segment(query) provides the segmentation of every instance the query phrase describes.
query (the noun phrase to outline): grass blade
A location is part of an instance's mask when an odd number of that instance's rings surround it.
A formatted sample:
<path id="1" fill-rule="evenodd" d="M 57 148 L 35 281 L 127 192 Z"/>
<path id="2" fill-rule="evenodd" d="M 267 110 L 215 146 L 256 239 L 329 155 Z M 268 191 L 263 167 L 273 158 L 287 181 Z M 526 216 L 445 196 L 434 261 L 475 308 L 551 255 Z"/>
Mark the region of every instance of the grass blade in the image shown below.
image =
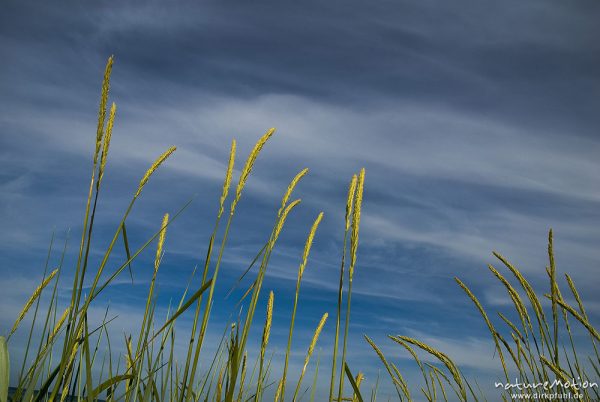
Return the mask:
<path id="1" fill-rule="evenodd" d="M 344 365 L 344 369 L 347 377 L 354 391 L 354 393 L 356 397 L 359 402 L 363 402 L 363 399 L 358 386 L 346 362 Z"/>
<path id="2" fill-rule="evenodd" d="M 3 336 L 0 336 L 0 402 L 7 402 L 8 398 L 8 391 L 10 375 L 10 362 L 7 341 Z"/>

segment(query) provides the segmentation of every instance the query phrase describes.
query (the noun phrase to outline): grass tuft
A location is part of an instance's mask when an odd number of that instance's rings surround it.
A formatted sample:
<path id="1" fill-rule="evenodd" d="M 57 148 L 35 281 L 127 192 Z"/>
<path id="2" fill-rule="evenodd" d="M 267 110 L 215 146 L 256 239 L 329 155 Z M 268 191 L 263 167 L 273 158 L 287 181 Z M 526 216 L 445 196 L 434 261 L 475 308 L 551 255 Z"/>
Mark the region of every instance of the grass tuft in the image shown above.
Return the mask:
<path id="1" fill-rule="evenodd" d="M 190 203 L 172 215 L 165 214 L 159 227 L 136 249 L 130 248 L 126 227 L 127 219 L 142 191 L 153 175 L 177 148 L 172 147 L 159 156 L 143 176 L 108 245 L 97 261 L 90 258 L 95 230 L 94 226 L 103 177 L 107 167 L 116 114 L 115 102 L 107 109 L 113 60 L 109 57 L 103 76 L 91 176 L 70 296 L 66 304 L 58 291 L 67 242 L 58 268 L 47 275 L 47 260 L 42 281 L 28 299 L 7 336 L 0 336 L 0 402 L 8 402 L 10 340 L 35 303 L 25 352 L 11 402 L 99 401 L 151 402 L 164 401 L 263 401 L 267 388 L 276 402 L 286 400 L 286 383 L 296 381 L 291 401 L 298 401 L 310 390 L 310 401 L 317 399 L 320 358 L 319 352 L 312 383 L 300 392 L 308 366 L 329 314 L 325 311 L 316 327 L 297 378 L 291 379 L 288 367 L 293 359 L 292 345 L 301 284 L 323 213 L 318 214 L 308 232 L 300 260 L 285 353 L 266 352 L 274 335 L 274 293 L 269 293 L 262 336 L 254 346 L 250 334 L 270 259 L 291 213 L 300 206 L 300 199 L 291 201 L 293 192 L 309 170 L 304 168 L 292 179 L 274 209 L 274 222 L 264 244 L 240 280 L 255 267 L 257 272 L 242 299 L 247 305 L 235 313 L 238 320 L 229 320 L 213 355 L 201 354 L 213 306 L 220 300 L 215 291 L 235 211 L 259 155 L 276 129 L 270 129 L 258 139 L 242 168 L 234 195 L 231 189 L 236 155 L 236 140 L 232 141 L 214 226 L 210 235 L 199 279 L 194 279 L 195 267 L 179 303 L 170 304 L 166 317 L 159 316 L 158 271 L 165 256 L 167 230 Z M 588 382 L 600 376 L 600 360 L 596 344 L 600 338 L 570 275 L 565 275 L 567 285 L 577 304 L 572 306 L 562 295 L 554 253 L 554 238 L 551 230 L 548 237 L 548 266 L 549 292 L 539 294 L 520 271 L 500 253 L 493 254 L 508 270 L 508 275 L 490 264 L 488 270 L 505 292 L 512 311 L 490 315 L 475 294 L 461 279 L 455 280 L 475 306 L 489 332 L 506 379 L 516 378 L 523 382 L 540 382 L 578 378 Z M 379 375 L 373 382 L 358 365 L 349 333 L 353 279 L 356 270 L 365 179 L 365 168 L 350 180 L 345 206 L 342 251 L 328 401 L 363 401 L 364 389 L 370 389 L 372 402 L 381 394 Z M 416 361 L 424 384 L 408 384 L 391 354 L 387 356 L 366 333 L 364 337 L 385 369 L 399 400 L 411 400 L 421 394 L 430 402 L 452 398 L 462 401 L 485 399 L 476 380 L 472 384 L 448 354 L 415 338 L 393 334 L 386 338 Z M 116 354 L 115 339 L 111 339 L 109 308 L 99 305 L 98 296 L 156 240 L 154 263 L 143 316 L 135 332 L 123 334 L 122 354 Z M 124 242 L 126 258 L 113 273 L 105 274 L 106 265 L 121 257 L 112 255 L 119 237 Z M 189 312 L 191 324 L 190 332 L 175 331 L 178 320 Z M 41 312 L 43 291 L 54 280 L 54 284 L 45 315 Z M 598 389 L 580 389 L 583 400 L 600 400 Z M 34 329 L 41 331 L 37 352 L 28 355 Z M 580 338 L 591 341 L 593 353 L 586 357 L 579 346 Z M 94 324 L 90 310 L 97 307 L 105 310 L 104 319 Z M 219 227 L 228 198 L 231 204 L 224 229 Z M 177 360 L 176 347 L 184 343 L 185 361 Z M 511 400 L 509 392 L 491 396 L 492 400 Z M 273 371 L 282 356 L 282 373 Z M 575 391 L 572 383 L 556 391 Z M 349 359 L 357 369 L 355 377 L 350 370 Z M 344 395 L 346 381 L 351 385 L 348 394 Z M 533 390 L 526 390 L 529 399 L 533 399 Z M 253 364 L 247 356 L 257 355 Z M 47 259 L 52 253 L 53 235 Z"/>

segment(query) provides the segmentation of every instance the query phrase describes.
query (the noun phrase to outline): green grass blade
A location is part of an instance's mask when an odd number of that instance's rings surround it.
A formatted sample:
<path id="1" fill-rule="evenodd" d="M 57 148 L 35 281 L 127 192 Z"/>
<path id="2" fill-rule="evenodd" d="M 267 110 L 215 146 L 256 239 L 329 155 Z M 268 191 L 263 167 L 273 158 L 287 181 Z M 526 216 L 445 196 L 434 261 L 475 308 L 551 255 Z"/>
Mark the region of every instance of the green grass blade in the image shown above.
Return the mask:
<path id="1" fill-rule="evenodd" d="M 8 391 L 10 375 L 10 361 L 7 343 L 6 338 L 0 335 L 0 402 L 7 402 L 8 398 Z"/>
<path id="2" fill-rule="evenodd" d="M 400 401 L 404 399 L 402 396 L 401 391 L 410 401 L 410 394 L 408 389 L 404 383 L 399 379 L 395 375 L 390 365 L 385 356 L 376 344 L 366 335 L 364 335 L 365 340 L 366 340 L 375 352 L 380 359 L 387 371 L 393 383 Z M 342 398 L 342 396 L 338 395 L 338 400 Z"/>
<path id="3" fill-rule="evenodd" d="M 316 392 L 318 375 L 319 373 L 320 359 L 321 353 L 321 349 L 319 349 L 319 351 L 317 355 L 317 359 L 315 368 L 315 372 L 311 389 L 310 400 L 310 402 L 314 402 Z"/>
<path id="4" fill-rule="evenodd" d="M 344 379 L 344 367 L 346 360 L 346 355 L 350 316 L 353 278 L 356 261 L 358 246 L 360 222 L 364 187 L 365 169 L 362 168 L 357 179 L 356 190 L 354 196 L 354 207 L 352 211 L 352 215 L 350 243 L 350 263 L 348 271 L 348 287 L 346 307 L 346 312 L 344 326 L 344 334 L 342 346 L 341 369 L 338 388 L 338 402 L 343 398 Z"/>
<path id="5" fill-rule="evenodd" d="M 191 296 L 185 304 L 176 311 L 170 319 L 165 322 L 161 328 L 153 334 L 153 336 L 149 339 L 147 343 L 151 342 L 166 328 L 173 322 L 191 306 L 210 286 L 212 281 L 209 281 Z"/>
<path id="6" fill-rule="evenodd" d="M 102 392 L 110 388 L 115 386 L 119 383 L 124 381 L 133 379 L 133 376 L 130 374 L 124 374 L 120 375 L 117 375 L 105 381 L 98 386 L 92 391 L 91 396 L 95 400 L 100 394 Z"/>
<path id="7" fill-rule="evenodd" d="M 354 391 L 354 393 L 359 402 L 363 402 L 363 399 L 358 386 L 357 385 L 355 380 L 346 362 L 344 365 L 344 369 L 347 377 Z"/>
<path id="8" fill-rule="evenodd" d="M 129 245 L 126 228 L 126 224 L 124 223 L 123 222 L 122 229 L 122 237 L 124 242 L 124 246 L 128 263 L 127 265 L 129 272 L 132 284 L 133 284 L 133 274 L 131 264 L 131 254 L 130 250 Z"/>

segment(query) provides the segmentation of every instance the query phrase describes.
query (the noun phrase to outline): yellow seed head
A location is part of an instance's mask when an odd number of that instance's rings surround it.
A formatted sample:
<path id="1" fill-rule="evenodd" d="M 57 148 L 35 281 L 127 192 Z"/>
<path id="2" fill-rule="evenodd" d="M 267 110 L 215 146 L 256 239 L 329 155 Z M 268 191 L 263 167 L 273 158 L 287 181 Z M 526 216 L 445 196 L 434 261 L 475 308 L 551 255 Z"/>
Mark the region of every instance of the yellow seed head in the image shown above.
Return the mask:
<path id="1" fill-rule="evenodd" d="M 220 200 L 219 218 L 222 215 L 224 207 L 224 203 L 227 197 L 229 190 L 231 182 L 232 174 L 234 166 L 236 150 L 236 143 L 235 139 L 232 141 L 227 170 L 223 186 L 222 193 Z"/>
<path id="2" fill-rule="evenodd" d="M 100 151 L 102 142 L 102 138 L 104 131 L 104 124 L 106 116 L 106 107 L 108 98 L 110 83 L 110 77 L 112 69 L 113 61 L 113 56 L 110 56 L 107 62 L 103 79 L 101 94 L 101 98 L 99 106 L 98 120 L 97 127 L 96 146 L 94 156 L 94 166 L 97 162 L 98 156 Z"/>
<path id="3" fill-rule="evenodd" d="M 277 224 L 272 241 L 272 244 L 274 244 L 276 240 L 277 240 L 286 220 L 291 210 L 301 202 L 301 201 L 302 200 L 298 199 L 287 205 L 287 206 L 283 211 L 277 223 Z"/>
<path id="4" fill-rule="evenodd" d="M 66 400 L 66 396 L 68 395 L 69 387 L 70 383 L 65 381 L 65 384 L 62 390 L 61 397 L 60 396 L 60 401 L 63 402 Z"/>
<path id="5" fill-rule="evenodd" d="M 356 382 L 357 387 L 361 387 L 360 386 L 364 378 L 364 374 L 361 372 L 359 372 L 356 377 L 355 380 L 355 384 Z"/>
<path id="6" fill-rule="evenodd" d="M 236 196 L 231 205 L 231 213 L 233 213 L 238 202 L 241 196 L 242 191 L 251 172 L 255 161 L 258 155 L 268 140 L 273 134 L 275 132 L 275 128 L 271 128 L 261 137 L 255 145 L 250 154 L 245 164 L 241 174 L 239 180 L 236 190 Z"/>
<path id="7" fill-rule="evenodd" d="M 299 270 L 298 276 L 299 280 L 302 278 L 303 274 L 314 238 L 317 229 L 323 217 L 323 212 L 320 212 L 313 224 L 310 231 L 305 244 L 302 260 Z"/>
<path id="8" fill-rule="evenodd" d="M 161 155 L 158 158 L 146 172 L 140 182 L 136 193 L 134 197 L 137 198 L 140 194 L 143 188 L 148 181 L 150 177 L 158 168 L 177 148 L 173 146 L 166 151 Z"/>
<path id="9" fill-rule="evenodd" d="M 497 252 L 493 252 L 493 255 L 501 261 L 513 274 L 517 279 L 525 291 L 533 307 L 534 311 L 538 317 L 541 317 L 542 322 L 546 321 L 545 314 L 537 297 L 533 289 L 529 283 L 524 277 L 518 269 L 514 266 L 503 256 Z"/>
<path id="10" fill-rule="evenodd" d="M 452 361 L 447 355 L 432 347 L 416 339 L 405 336 L 397 336 L 405 341 L 414 345 L 434 356 L 444 364 L 448 369 L 462 392 L 464 391 L 460 373 L 458 369 Z"/>
<path id="11" fill-rule="evenodd" d="M 322 317 L 316 329 L 308 349 L 307 354 L 305 358 L 303 367 L 296 388 L 293 399 L 296 400 L 296 396 L 299 390 L 300 385 L 306 371 L 310 358 L 314 351 L 315 346 L 317 342 L 321 332 L 328 317 L 328 313 L 325 313 Z"/>
<path id="12" fill-rule="evenodd" d="M 317 341 L 328 317 L 328 313 L 324 313 L 316 329 L 308 349 L 307 358 L 309 358 L 312 354 L 314 350 Z"/>
<path id="13" fill-rule="evenodd" d="M 166 231 L 169 220 L 169 215 L 167 212 L 163 217 L 162 223 L 161 226 L 161 230 L 158 241 L 156 254 L 155 259 L 155 271 L 157 270 L 162 256 L 165 238 L 166 236 Z"/>
<path id="14" fill-rule="evenodd" d="M 272 321 L 272 317 L 274 300 L 274 295 L 273 291 L 270 291 L 267 307 L 266 318 L 265 325 L 263 333 L 261 351 L 261 357 L 263 357 L 269 340 Z"/>
<path id="15" fill-rule="evenodd" d="M 106 165 L 108 153 L 112 136 L 112 132 L 113 128 L 116 111 L 116 104 L 112 103 L 106 129 L 106 133 L 104 139 L 100 167 L 98 184 L 102 180 Z"/>
<path id="16" fill-rule="evenodd" d="M 350 266 L 349 273 L 350 278 L 352 278 L 356 261 L 356 256 L 358 247 L 359 229 L 360 223 L 363 192 L 364 185 L 365 169 L 363 168 L 360 172 L 357 183 L 356 191 L 355 193 L 354 208 L 352 218 L 351 248 L 351 262 Z"/>
<path id="17" fill-rule="evenodd" d="M 282 388 L 283 383 L 283 379 L 279 379 L 281 380 L 278 383 L 278 385 L 277 390 L 275 394 L 274 401 L 277 402 L 279 401 Z"/>
<path id="18" fill-rule="evenodd" d="M 80 343 L 79 340 L 81 338 L 83 331 L 83 326 L 81 326 L 78 332 L 69 357 L 67 361 L 67 371 L 65 374 L 64 378 L 66 379 L 71 373 L 71 369 L 77 353 L 78 352 Z"/>
<path id="19" fill-rule="evenodd" d="M 571 277 L 567 274 L 565 274 L 566 279 L 570 289 L 576 300 L 579 306 L 579 308 L 583 317 L 587 318 L 583 303 L 579 294 Z"/>
<path id="20" fill-rule="evenodd" d="M 278 216 L 280 216 L 284 209 L 293 191 L 300 179 L 308 173 L 308 168 L 304 168 L 306 169 L 301 170 L 292 180 L 288 186 L 284 195 L 282 198 L 281 206 L 278 212 Z"/>
<path id="21" fill-rule="evenodd" d="M 59 319 L 55 326 L 51 335 L 49 339 L 49 342 L 57 335 L 61 328 L 66 318 L 70 311 L 70 307 L 67 307 Z"/>
<path id="22" fill-rule="evenodd" d="M 408 398 L 410 401 L 410 392 L 404 378 L 400 375 L 399 370 L 394 376 L 395 369 L 395 365 L 389 363 L 382 352 L 372 339 L 365 335 L 363 336 L 376 353 L 388 372 L 391 377 L 394 384 L 402 389 L 402 391 Z M 421 371 L 423 371 L 422 365 L 415 352 L 408 346 L 404 343 L 392 337 L 393 340 L 401 344 L 406 347 L 413 356 L 420 367 Z"/>
<path id="23" fill-rule="evenodd" d="M 9 337 L 14 333 L 25 316 L 35 301 L 40 295 L 44 288 L 45 288 L 58 272 L 58 269 L 55 269 L 36 289 L 32 295 L 28 300 L 21 311 L 19 315 L 10 332 Z"/>
<path id="24" fill-rule="evenodd" d="M 455 280 L 458 284 L 465 292 L 473 302 L 476 306 L 485 321 L 492 336 L 503 368 L 505 374 L 508 376 L 505 362 L 503 354 L 498 341 L 497 335 L 498 333 L 489 318 L 483 307 L 477 298 L 468 287 L 459 279 L 455 276 Z"/>
<path id="25" fill-rule="evenodd" d="M 242 367 L 241 372 L 239 389 L 238 396 L 236 400 L 236 402 L 242 402 L 245 381 L 247 368 L 247 352 L 244 352 L 242 363 Z"/>
<path id="26" fill-rule="evenodd" d="M 531 330 L 532 326 L 530 318 L 526 308 L 519 294 L 509 282 L 504 277 L 492 264 L 488 264 L 489 269 L 500 282 L 505 286 L 510 297 L 513 302 L 521 320 L 524 327 L 527 324 Z"/>
<path id="27" fill-rule="evenodd" d="M 354 200 L 357 181 L 357 176 L 353 175 L 352 179 L 349 186 L 347 198 L 345 218 L 345 231 L 349 230 L 351 219 L 352 209 Z"/>

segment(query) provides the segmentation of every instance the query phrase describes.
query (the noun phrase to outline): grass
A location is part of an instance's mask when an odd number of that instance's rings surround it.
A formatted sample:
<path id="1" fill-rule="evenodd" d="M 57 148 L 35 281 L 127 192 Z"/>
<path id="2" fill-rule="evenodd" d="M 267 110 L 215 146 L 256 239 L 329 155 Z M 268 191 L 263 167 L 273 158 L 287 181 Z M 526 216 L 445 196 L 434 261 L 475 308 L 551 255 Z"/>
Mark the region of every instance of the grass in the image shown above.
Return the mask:
<path id="1" fill-rule="evenodd" d="M 492 264 L 487 267 L 505 290 L 514 310 L 511 315 L 517 319 L 512 321 L 503 312 L 498 312 L 498 322 L 494 323 L 488 312 L 474 293 L 461 279 L 454 279 L 475 306 L 488 330 L 505 377 L 498 394 L 503 400 L 510 400 L 516 390 L 503 385 L 514 383 L 515 377 L 520 384 L 551 384 L 557 380 L 552 391 L 539 396 L 540 388 L 527 388 L 517 392 L 528 395 L 527 399 L 546 401 L 556 400 L 552 393 L 564 394 L 569 393 L 580 395 L 582 400 L 599 400 L 598 386 L 583 386 L 587 384 L 597 383 L 600 372 L 598 368 L 600 360 L 596 343 L 600 340 L 598 332 L 590 322 L 579 294 L 571 277 L 565 274 L 569 291 L 578 304 L 576 309 L 564 299 L 557 278 L 553 247 L 553 234 L 550 230 L 548 240 L 548 265 L 546 269 L 550 291 L 540 296 L 517 268 L 499 253 L 493 253 L 514 278 L 514 285 Z M 457 400 L 486 400 L 486 396 L 479 390 L 477 391 L 449 356 L 418 340 L 400 335 L 389 335 L 389 339 L 406 349 L 415 361 L 423 377 L 424 386 L 421 391 L 428 401 L 433 401 L 441 398 L 448 400 L 447 394 L 454 394 Z M 398 370 L 390 369 L 390 365 L 380 349 L 367 337 L 368 341 L 382 361 L 387 370 L 391 380 L 397 386 L 399 399 L 411 400 L 406 385 Z M 588 333 L 593 351 L 592 355 L 582 355 L 574 344 L 573 319 Z M 436 359 L 441 365 L 424 364 L 413 347 Z M 549 312 L 543 307 L 544 299 L 550 302 Z M 523 301 L 521 294 L 525 294 L 530 306 Z"/>
<path id="2" fill-rule="evenodd" d="M 107 63 L 102 86 L 91 175 L 69 302 L 63 309 L 58 306 L 58 285 L 64 268 L 62 262 L 68 245 L 65 241 L 60 266 L 49 273 L 47 262 L 40 284 L 27 301 L 6 336 L 0 336 L 0 401 L 65 401 L 67 397 L 90 402 L 99 400 L 150 401 L 262 401 L 268 387 L 275 393 L 275 401 L 300 400 L 306 394 L 315 401 L 321 352 L 317 358 L 313 380 L 303 392 L 302 384 L 329 313 L 323 312 L 307 350 L 298 378 L 289 378 L 289 367 L 302 279 L 323 213 L 319 213 L 309 231 L 299 266 L 281 374 L 273 372 L 274 353 L 269 351 L 275 296 L 273 292 L 269 293 L 260 345 L 249 345 L 249 336 L 272 253 L 289 216 L 302 202 L 292 197 L 295 188 L 309 170 L 304 168 L 292 180 L 284 192 L 267 241 L 242 277 L 255 265 L 257 274 L 243 296 L 246 306 L 237 319 L 226 326 L 215 354 L 207 355 L 203 349 L 214 300 L 215 289 L 232 222 L 245 187 L 261 151 L 276 130 L 270 128 L 258 141 L 246 159 L 234 191 L 232 185 L 237 155 L 235 139 L 232 143 L 214 224 L 209 240 L 198 288 L 192 288 L 195 270 L 178 304 L 170 307 L 166 318 L 161 322 L 156 315 L 156 282 L 167 240 L 168 228 L 188 205 L 172 216 L 165 214 L 153 235 L 138 249 L 130 250 L 126 227 L 127 218 L 154 174 L 177 150 L 173 146 L 159 156 L 142 177 L 98 265 L 91 267 L 90 252 L 103 177 L 108 166 L 110 145 L 117 107 L 108 103 L 113 57 Z M 565 382 L 575 378 L 591 382 L 600 376 L 597 343 L 600 335 L 590 321 L 572 278 L 566 274 L 567 291 L 577 303 L 574 307 L 563 297 L 554 261 L 553 238 L 550 231 L 548 242 L 548 292 L 540 296 L 519 270 L 502 255 L 495 253 L 505 272 L 491 265 L 488 269 L 505 291 L 515 311 L 491 315 L 466 283 L 456 277 L 457 284 L 473 303 L 489 333 L 507 383 L 516 376 L 522 383 L 541 383 L 558 379 L 566 383 L 558 386 L 558 391 L 574 391 L 574 386 Z M 353 374 L 348 360 L 352 289 L 357 260 L 365 172 L 362 168 L 350 181 L 345 211 L 339 283 L 328 396 L 330 401 L 364 401 L 366 379 L 360 369 Z M 449 355 L 417 339 L 401 335 L 389 335 L 386 339 L 413 360 L 423 380 L 419 390 L 417 384 L 409 384 L 394 361 L 398 354 L 388 357 L 370 336 L 364 335 L 365 340 L 381 363 L 399 400 L 413 400 L 418 395 L 428 400 L 487 400 L 475 381 L 469 380 Z M 122 340 L 111 339 L 107 309 L 102 323 L 91 323 L 89 319 L 90 306 L 96 306 L 98 296 L 127 269 L 131 270 L 131 263 L 155 242 L 154 267 L 138 332 L 125 335 Z M 11 339 L 31 312 L 33 316 L 26 337 L 27 343 L 18 378 L 9 378 Z M 586 356 L 577 351 L 573 333 L 575 324 L 587 331 L 594 353 Z M 104 270 L 116 244 L 122 241 L 128 257 L 114 272 L 108 273 Z M 175 323 L 185 313 L 192 317 L 190 333 L 176 333 Z M 174 350 L 177 339 L 183 339 L 187 345 L 184 361 L 178 361 Z M 597 387 L 580 390 L 586 400 L 600 399 Z M 369 393 L 371 402 L 376 400 L 380 383 L 386 380 L 378 376 Z M 114 342 L 124 342 L 125 356 L 113 356 Z M 40 301 L 43 293 L 51 289 L 45 315 Z M 35 347 L 33 340 L 34 327 L 41 327 L 40 343 Z M 254 363 L 249 360 L 248 349 L 260 351 Z M 106 345 L 108 352 L 99 357 L 100 345 Z M 507 389 L 501 396 L 505 400 L 512 399 Z M 16 386 L 9 399 L 9 383 Z M 219 237 L 222 218 L 225 226 Z M 295 384 L 293 391 L 287 389 L 288 384 Z M 534 390 L 522 391 L 532 395 Z"/>

